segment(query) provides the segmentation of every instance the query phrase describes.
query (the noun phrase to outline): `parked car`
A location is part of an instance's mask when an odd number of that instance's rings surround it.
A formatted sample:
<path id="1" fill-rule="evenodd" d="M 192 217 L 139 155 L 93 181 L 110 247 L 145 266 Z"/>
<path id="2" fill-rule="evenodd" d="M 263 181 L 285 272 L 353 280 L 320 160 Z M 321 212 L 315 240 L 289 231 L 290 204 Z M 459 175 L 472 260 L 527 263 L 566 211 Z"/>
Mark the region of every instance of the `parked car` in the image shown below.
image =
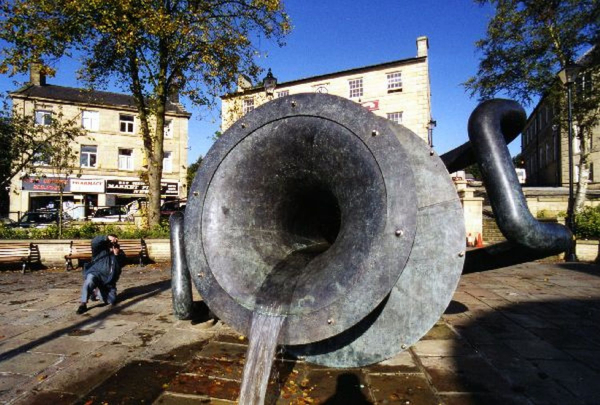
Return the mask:
<path id="1" fill-rule="evenodd" d="M 19 221 L 14 223 L 10 226 L 14 227 L 23 228 L 45 228 L 52 225 L 58 225 L 58 211 L 54 210 L 47 210 L 43 211 L 35 211 L 27 212 L 21 217 Z M 71 217 L 64 213 L 63 214 L 63 224 L 69 223 L 72 219 Z"/>
<path id="2" fill-rule="evenodd" d="M 111 222 L 122 222 L 126 221 L 127 217 L 127 211 L 125 207 L 121 206 L 114 206 L 108 207 L 98 208 L 91 219 L 92 222 L 100 222 L 104 223 Z"/>
<path id="3" fill-rule="evenodd" d="M 187 200 L 183 199 L 184 200 L 174 200 L 168 201 L 164 203 L 163 204 L 160 209 L 160 213 L 162 217 L 167 217 L 176 212 L 180 211 L 184 211 L 186 206 Z"/>
<path id="4" fill-rule="evenodd" d="M 7 217 L 3 217 L 1 218 L 0 219 L 0 225 L 7 227 L 11 227 L 14 226 L 15 222 L 15 221 Z"/>

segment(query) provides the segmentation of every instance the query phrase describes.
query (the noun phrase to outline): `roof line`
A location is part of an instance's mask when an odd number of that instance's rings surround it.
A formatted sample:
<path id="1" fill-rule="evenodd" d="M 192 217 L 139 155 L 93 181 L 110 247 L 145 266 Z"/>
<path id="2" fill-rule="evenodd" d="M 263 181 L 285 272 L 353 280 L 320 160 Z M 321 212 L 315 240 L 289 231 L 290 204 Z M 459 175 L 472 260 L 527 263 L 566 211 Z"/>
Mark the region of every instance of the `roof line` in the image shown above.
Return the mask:
<path id="1" fill-rule="evenodd" d="M 294 80 L 280 83 L 277 84 L 277 87 L 282 87 L 300 84 L 307 82 L 322 80 L 341 75 L 346 75 L 356 73 L 356 74 L 374 69 L 379 69 L 387 67 L 391 67 L 414 63 L 427 59 L 427 56 L 419 56 L 417 57 L 409 58 L 387 62 L 344 70 L 336 72 L 313 76 Z M 250 94 L 264 90 L 262 84 L 259 85 L 245 90 L 242 93 Z M 239 96 L 240 92 L 231 92 L 220 97 L 223 98 L 230 98 Z"/>

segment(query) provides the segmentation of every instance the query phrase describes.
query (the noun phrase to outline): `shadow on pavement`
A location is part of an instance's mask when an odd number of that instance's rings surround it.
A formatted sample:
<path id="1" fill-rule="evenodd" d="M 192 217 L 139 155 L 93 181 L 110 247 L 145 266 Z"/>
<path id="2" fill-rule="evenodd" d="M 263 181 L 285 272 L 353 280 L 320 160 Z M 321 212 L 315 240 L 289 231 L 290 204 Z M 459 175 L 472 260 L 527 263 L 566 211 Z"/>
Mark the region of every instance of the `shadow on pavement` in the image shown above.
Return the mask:
<path id="1" fill-rule="evenodd" d="M 336 389 L 335 394 L 326 400 L 322 405 L 372 405 L 373 403 L 366 398 L 360 388 L 361 382 L 357 376 L 351 373 L 345 373 L 337 376 Z"/>
<path id="2" fill-rule="evenodd" d="M 479 316 L 472 312 L 473 322 L 453 325 L 468 343 L 471 349 L 465 350 L 465 346 L 457 345 L 449 368 L 434 366 L 428 370 L 437 390 L 476 393 L 468 398 L 470 404 L 527 404 L 566 403 L 600 404 L 600 300 L 581 297 L 577 299 L 553 300 L 518 303 L 488 311 Z M 560 265 L 570 269 L 587 273 L 586 267 L 575 264 Z"/>
<path id="3" fill-rule="evenodd" d="M 109 310 L 95 316 L 87 317 L 79 322 L 75 322 L 70 326 L 57 330 L 46 336 L 39 338 L 1 354 L 0 361 L 5 361 L 14 357 L 22 353 L 33 349 L 38 346 L 51 341 L 65 334 L 72 333 L 78 333 L 81 328 L 105 319 L 126 309 L 142 301 L 158 294 L 170 288 L 171 283 L 169 279 L 145 285 L 128 288 L 118 295 L 118 304 Z M 99 304 L 89 308 L 103 306 L 103 304 Z M 73 312 L 76 312 L 74 307 Z"/>

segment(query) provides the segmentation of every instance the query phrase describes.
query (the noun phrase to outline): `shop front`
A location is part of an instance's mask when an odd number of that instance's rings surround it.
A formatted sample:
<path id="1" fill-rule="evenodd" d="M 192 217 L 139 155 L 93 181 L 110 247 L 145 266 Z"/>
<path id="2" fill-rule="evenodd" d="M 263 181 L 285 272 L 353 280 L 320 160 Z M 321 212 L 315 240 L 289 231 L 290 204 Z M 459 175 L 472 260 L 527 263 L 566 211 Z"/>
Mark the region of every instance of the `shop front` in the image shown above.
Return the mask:
<path id="1" fill-rule="evenodd" d="M 133 202 L 146 200 L 148 192 L 148 186 L 141 180 L 124 180 L 116 178 L 71 178 L 67 179 L 55 177 L 32 177 L 21 180 L 21 195 L 17 198 L 11 198 L 10 215 L 17 220 L 24 212 L 47 209 L 58 209 L 60 202 L 62 189 L 63 210 L 74 219 L 82 220 L 91 216 L 98 207 L 125 206 Z M 161 182 L 161 200 L 177 199 L 179 191 L 179 182 Z"/>

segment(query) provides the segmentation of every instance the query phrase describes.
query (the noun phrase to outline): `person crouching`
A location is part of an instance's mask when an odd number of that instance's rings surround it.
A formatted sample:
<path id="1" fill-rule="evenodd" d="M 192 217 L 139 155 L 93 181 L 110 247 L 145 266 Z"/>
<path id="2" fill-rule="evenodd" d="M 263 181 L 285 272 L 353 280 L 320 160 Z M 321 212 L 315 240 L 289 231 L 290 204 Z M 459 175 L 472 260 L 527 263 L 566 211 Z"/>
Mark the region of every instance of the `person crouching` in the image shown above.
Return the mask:
<path id="1" fill-rule="evenodd" d="M 117 295 L 117 285 L 125 259 L 125 253 L 119 249 L 118 238 L 111 234 L 107 236 L 96 236 L 91 242 L 92 256 L 92 260 L 84 265 L 83 270 L 84 280 L 81 293 L 81 303 L 77 310 L 77 314 L 82 314 L 87 311 L 87 303 L 90 298 L 95 298 L 95 290 L 97 290 L 104 302 L 115 306 Z"/>

